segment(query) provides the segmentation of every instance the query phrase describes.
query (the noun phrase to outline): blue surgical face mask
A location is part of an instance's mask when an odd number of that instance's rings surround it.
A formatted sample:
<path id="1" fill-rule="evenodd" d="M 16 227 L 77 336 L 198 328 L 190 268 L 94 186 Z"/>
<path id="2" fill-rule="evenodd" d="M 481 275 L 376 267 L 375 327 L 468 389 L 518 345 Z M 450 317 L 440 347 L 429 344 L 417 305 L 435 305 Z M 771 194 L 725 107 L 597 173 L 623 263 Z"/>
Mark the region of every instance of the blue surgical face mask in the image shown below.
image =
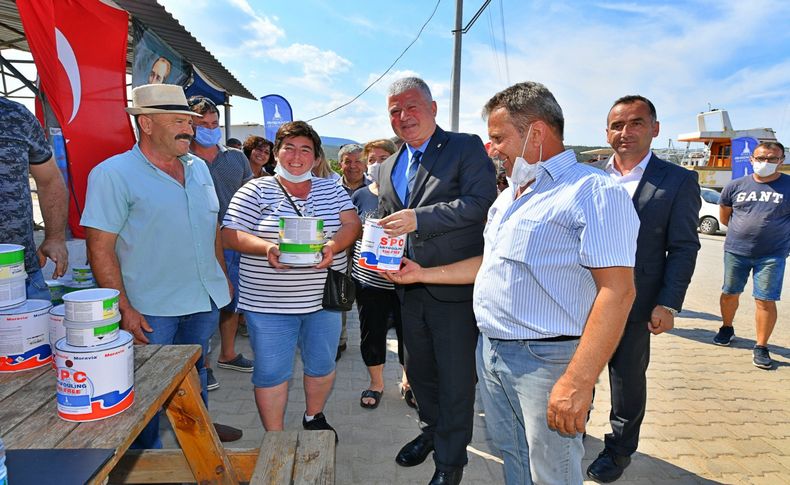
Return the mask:
<path id="1" fill-rule="evenodd" d="M 222 135 L 221 129 L 219 127 L 211 129 L 200 126 L 196 126 L 194 140 L 200 145 L 206 147 L 212 146 L 218 144 L 221 139 Z"/>

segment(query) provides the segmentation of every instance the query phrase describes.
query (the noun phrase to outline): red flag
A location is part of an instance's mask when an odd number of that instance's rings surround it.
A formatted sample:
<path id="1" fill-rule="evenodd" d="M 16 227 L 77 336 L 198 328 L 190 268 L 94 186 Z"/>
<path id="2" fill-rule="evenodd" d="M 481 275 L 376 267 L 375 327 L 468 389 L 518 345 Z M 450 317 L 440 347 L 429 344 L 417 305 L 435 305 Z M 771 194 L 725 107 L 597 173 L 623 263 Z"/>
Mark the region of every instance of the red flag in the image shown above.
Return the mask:
<path id="1" fill-rule="evenodd" d="M 17 6 L 40 79 L 40 87 L 46 95 L 65 137 L 70 176 L 70 192 L 69 225 L 75 237 L 84 238 L 84 229 L 78 224 L 84 202 L 88 175 L 91 169 L 106 158 L 129 149 L 136 142 L 129 119 L 123 108 L 127 107 L 126 88 L 126 61 L 128 18 L 128 12 L 107 5 L 98 0 L 17 0 Z"/>

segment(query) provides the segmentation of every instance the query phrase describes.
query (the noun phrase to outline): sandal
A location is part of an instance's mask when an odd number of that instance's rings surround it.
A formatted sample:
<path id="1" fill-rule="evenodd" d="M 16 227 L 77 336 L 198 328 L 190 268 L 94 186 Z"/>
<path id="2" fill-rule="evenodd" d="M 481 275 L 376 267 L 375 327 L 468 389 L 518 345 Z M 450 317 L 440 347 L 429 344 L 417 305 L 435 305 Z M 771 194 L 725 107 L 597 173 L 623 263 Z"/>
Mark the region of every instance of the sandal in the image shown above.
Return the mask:
<path id="1" fill-rule="evenodd" d="M 401 387 L 401 394 L 407 405 L 412 408 L 417 409 L 417 403 L 412 390 L 409 387 L 408 389 Z"/>
<path id="2" fill-rule="evenodd" d="M 361 407 L 369 409 L 374 409 L 378 407 L 382 394 L 382 392 L 369 389 L 366 390 L 361 393 L 360 403 Z M 362 399 L 367 399 L 372 399 L 375 401 L 372 403 L 367 403 Z"/>

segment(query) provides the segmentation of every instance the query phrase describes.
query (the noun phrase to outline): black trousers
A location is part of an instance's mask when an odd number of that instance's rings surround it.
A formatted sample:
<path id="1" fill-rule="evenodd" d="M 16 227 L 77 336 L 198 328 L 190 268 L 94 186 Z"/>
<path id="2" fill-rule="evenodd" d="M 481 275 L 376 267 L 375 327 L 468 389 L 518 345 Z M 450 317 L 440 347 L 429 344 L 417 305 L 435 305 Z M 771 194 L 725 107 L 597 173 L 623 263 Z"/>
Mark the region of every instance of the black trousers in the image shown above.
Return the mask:
<path id="1" fill-rule="evenodd" d="M 361 336 L 360 349 L 365 365 L 369 367 L 384 364 L 386 360 L 386 342 L 390 321 L 396 332 L 398 343 L 398 355 L 400 364 L 404 365 L 404 357 L 400 303 L 396 291 L 366 286 L 357 283 L 356 301 L 359 315 Z"/>
<path id="2" fill-rule="evenodd" d="M 423 434 L 434 442 L 434 460 L 439 470 L 450 471 L 465 466 L 468 461 L 466 447 L 472 438 L 475 389 L 475 351 L 478 332 L 471 302 L 442 302 L 433 298 L 425 287 L 414 285 L 405 290 L 402 303 L 403 330 L 406 353 L 406 369 L 409 382 L 418 404 L 420 418 L 425 424 Z"/>
<path id="3" fill-rule="evenodd" d="M 650 352 L 650 333 L 647 327 L 647 322 L 638 322 L 628 321 L 623 336 L 608 365 L 611 391 L 611 402 L 610 423 L 613 431 L 605 436 L 605 447 L 620 455 L 630 456 L 637 450 L 640 430 L 645 413 L 647 394 L 646 372 L 649 364 Z"/>

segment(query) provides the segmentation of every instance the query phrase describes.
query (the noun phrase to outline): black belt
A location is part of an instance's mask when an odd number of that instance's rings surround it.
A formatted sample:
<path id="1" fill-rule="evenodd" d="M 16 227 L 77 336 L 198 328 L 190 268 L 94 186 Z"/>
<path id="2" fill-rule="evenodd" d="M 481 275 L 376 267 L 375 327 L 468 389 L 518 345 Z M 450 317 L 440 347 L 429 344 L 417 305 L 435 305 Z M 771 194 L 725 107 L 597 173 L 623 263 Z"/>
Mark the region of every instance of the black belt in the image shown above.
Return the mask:
<path id="1" fill-rule="evenodd" d="M 560 335 L 552 337 L 531 339 L 499 339 L 491 338 L 490 340 L 510 342 L 559 342 L 576 340 L 580 339 L 580 336 L 574 336 Z"/>

